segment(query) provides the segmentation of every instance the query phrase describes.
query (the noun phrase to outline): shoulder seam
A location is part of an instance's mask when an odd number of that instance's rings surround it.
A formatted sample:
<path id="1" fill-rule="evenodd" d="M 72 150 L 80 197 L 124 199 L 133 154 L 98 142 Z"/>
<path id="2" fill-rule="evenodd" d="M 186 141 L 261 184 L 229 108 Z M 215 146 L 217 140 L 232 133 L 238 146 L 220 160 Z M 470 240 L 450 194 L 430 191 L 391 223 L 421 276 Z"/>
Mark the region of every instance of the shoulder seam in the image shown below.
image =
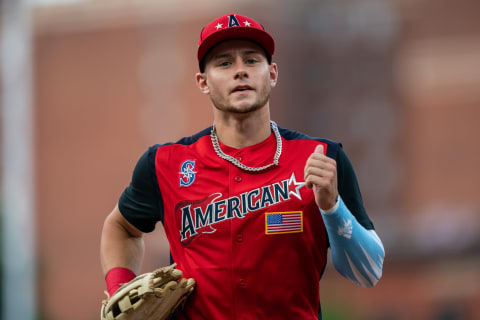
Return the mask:
<path id="1" fill-rule="evenodd" d="M 327 146 L 331 146 L 331 148 L 327 148 L 327 155 L 333 159 L 337 159 L 338 154 L 338 150 L 342 148 L 342 143 L 338 142 L 324 138 L 312 137 L 306 134 L 296 131 L 279 127 L 280 135 L 286 140 L 311 140 L 321 142 L 327 144 Z"/>

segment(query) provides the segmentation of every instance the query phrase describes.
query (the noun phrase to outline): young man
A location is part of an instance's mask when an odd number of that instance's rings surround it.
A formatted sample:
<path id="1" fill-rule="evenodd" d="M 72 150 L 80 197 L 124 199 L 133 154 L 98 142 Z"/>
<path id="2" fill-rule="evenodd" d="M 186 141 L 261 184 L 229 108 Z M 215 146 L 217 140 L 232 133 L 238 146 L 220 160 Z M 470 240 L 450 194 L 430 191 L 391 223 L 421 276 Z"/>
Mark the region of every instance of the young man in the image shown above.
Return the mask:
<path id="1" fill-rule="evenodd" d="M 274 40 L 259 23 L 250 18 L 236 14 L 229 14 L 213 20 L 201 32 L 198 51 L 200 72 L 195 75 L 198 88 L 210 97 L 213 108 L 213 126 L 177 142 L 152 146 L 138 161 L 130 184 L 121 196 L 118 205 L 106 219 L 102 234 L 101 257 L 110 295 L 124 282 L 128 282 L 139 272 L 144 250 L 142 233 L 153 231 L 157 222 L 161 221 L 169 241 L 173 260 L 187 278 L 194 278 L 197 283 L 196 290 L 189 298 L 181 318 L 198 319 L 321 319 L 319 304 L 319 282 L 326 264 L 328 246 L 332 251 L 332 259 L 337 270 L 345 277 L 364 287 L 373 287 L 382 275 L 384 249 L 364 208 L 354 171 L 340 144 L 326 139 L 312 138 L 300 133 L 281 128 L 270 120 L 269 98 L 278 78 L 277 65 L 271 61 L 274 50 Z"/>

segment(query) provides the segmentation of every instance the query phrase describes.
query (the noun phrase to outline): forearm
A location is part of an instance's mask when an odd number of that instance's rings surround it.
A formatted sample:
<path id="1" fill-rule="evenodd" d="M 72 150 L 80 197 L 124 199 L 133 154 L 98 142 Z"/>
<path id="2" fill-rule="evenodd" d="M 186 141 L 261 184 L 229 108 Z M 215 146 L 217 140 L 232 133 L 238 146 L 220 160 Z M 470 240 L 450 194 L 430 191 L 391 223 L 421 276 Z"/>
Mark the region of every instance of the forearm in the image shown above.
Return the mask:
<path id="1" fill-rule="evenodd" d="M 100 251 L 102 267 L 104 274 L 113 268 L 119 267 L 126 268 L 137 274 L 139 273 L 144 253 L 144 242 L 142 234 L 129 231 L 126 227 L 119 222 L 119 215 L 121 215 L 116 207 L 113 212 L 106 218 L 102 231 Z"/>
<path id="2" fill-rule="evenodd" d="M 339 273 L 362 287 L 373 287 L 381 277 L 385 252 L 381 241 L 374 230 L 366 230 L 356 219 L 345 205 L 339 196 L 338 206 L 334 207 L 332 212 L 327 213 L 321 210 L 323 219 L 328 233 L 334 266 Z"/>

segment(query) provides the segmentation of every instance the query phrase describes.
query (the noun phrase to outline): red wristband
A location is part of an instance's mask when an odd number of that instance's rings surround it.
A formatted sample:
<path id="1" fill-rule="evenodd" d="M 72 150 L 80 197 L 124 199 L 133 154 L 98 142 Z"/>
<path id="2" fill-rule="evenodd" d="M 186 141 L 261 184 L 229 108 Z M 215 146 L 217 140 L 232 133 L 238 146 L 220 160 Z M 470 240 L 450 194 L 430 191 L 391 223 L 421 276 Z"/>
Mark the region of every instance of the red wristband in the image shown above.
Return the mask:
<path id="1" fill-rule="evenodd" d="M 135 273 L 128 269 L 127 268 L 117 267 L 118 268 L 113 268 L 107 272 L 107 274 L 105 278 L 107 286 L 107 290 L 110 296 L 111 297 L 118 289 L 121 285 L 121 284 L 126 283 L 135 278 L 136 277 Z"/>

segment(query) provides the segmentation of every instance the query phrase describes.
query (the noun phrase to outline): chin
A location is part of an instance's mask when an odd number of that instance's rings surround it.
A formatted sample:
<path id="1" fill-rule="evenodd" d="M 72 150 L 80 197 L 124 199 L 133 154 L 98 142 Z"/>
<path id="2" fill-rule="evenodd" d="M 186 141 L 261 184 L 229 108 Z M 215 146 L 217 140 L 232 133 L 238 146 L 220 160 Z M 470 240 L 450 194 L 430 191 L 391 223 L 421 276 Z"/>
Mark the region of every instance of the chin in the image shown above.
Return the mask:
<path id="1" fill-rule="evenodd" d="M 233 106 L 227 107 L 227 110 L 225 110 L 232 113 L 243 114 L 253 112 L 261 108 L 263 106 L 257 105 L 246 105 L 248 106 L 243 105 L 241 106 Z"/>
<path id="2" fill-rule="evenodd" d="M 226 100 L 222 101 L 215 99 L 211 96 L 211 100 L 215 108 L 219 110 L 231 113 L 238 114 L 247 114 L 259 110 L 267 104 L 269 96 L 265 97 L 265 99 L 242 99 L 242 101 L 230 101 Z"/>

